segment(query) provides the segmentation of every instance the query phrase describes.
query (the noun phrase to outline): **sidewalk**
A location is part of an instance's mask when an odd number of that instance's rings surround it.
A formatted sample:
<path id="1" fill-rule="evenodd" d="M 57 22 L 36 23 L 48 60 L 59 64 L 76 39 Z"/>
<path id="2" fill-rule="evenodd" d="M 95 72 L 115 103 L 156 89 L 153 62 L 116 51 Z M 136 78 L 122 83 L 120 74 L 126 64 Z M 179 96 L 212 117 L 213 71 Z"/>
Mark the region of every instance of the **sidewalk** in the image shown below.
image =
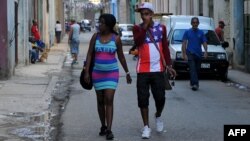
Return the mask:
<path id="1" fill-rule="evenodd" d="M 51 95 L 55 87 L 58 80 L 58 75 L 62 70 L 63 65 L 68 51 L 68 45 L 64 37 L 62 43 L 54 45 L 49 51 L 47 60 L 44 62 L 40 62 L 26 66 L 18 67 L 16 68 L 15 75 L 9 80 L 4 81 L 0 81 L 0 137 L 4 137 L 14 139 L 17 137 L 9 136 L 9 130 L 13 130 L 13 128 L 17 128 L 15 124 L 9 119 L 12 117 L 23 117 L 20 115 L 33 114 L 38 114 L 49 113 L 48 109 L 51 102 Z M 42 117 L 46 119 L 46 116 Z"/>
<path id="2" fill-rule="evenodd" d="M 237 83 L 246 87 L 249 89 L 250 87 L 250 73 L 243 72 L 239 70 L 231 69 L 229 69 L 228 72 L 228 79 L 233 82 L 236 83 Z"/>
<path id="3" fill-rule="evenodd" d="M 52 91 L 55 78 L 52 74 L 61 71 L 66 54 L 68 46 L 64 44 L 59 44 L 59 45 L 51 47 L 46 63 L 39 62 L 35 64 L 31 64 L 27 66 L 17 68 L 14 76 L 10 80 L 4 81 L 0 81 L 0 113 L 13 112 L 35 112 L 43 110 L 48 108 L 48 104 L 50 97 L 50 92 Z"/>

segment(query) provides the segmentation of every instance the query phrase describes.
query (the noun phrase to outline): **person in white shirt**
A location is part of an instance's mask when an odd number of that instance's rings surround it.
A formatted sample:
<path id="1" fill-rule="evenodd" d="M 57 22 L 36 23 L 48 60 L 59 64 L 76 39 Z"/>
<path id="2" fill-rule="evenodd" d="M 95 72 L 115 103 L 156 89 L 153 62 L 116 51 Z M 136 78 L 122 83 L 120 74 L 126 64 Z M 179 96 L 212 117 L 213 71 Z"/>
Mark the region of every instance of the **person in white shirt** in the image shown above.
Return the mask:
<path id="1" fill-rule="evenodd" d="M 58 21 L 56 21 L 55 31 L 57 42 L 58 43 L 60 43 L 61 37 L 62 27 L 60 22 Z"/>

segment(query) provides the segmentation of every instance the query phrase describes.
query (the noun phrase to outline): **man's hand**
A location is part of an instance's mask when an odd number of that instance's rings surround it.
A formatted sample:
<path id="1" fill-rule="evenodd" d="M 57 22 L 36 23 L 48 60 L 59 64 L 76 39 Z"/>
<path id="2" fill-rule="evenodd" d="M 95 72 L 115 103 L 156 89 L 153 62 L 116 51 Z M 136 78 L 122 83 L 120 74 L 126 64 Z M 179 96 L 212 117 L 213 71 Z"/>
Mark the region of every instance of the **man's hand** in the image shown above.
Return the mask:
<path id="1" fill-rule="evenodd" d="M 208 55 L 208 53 L 206 52 L 204 52 L 204 58 L 207 59 Z"/>
<path id="2" fill-rule="evenodd" d="M 186 62 L 188 59 L 188 58 L 186 54 L 186 53 L 187 39 L 186 41 L 185 39 L 182 43 L 182 57 Z"/>
<path id="3" fill-rule="evenodd" d="M 208 51 L 207 44 L 206 42 L 203 43 L 204 51 L 204 58 L 206 59 L 208 56 L 207 49 Z"/>
<path id="4" fill-rule="evenodd" d="M 176 71 L 171 67 L 167 67 L 167 71 L 170 73 L 171 77 L 176 77 L 177 75 Z"/>
<path id="5" fill-rule="evenodd" d="M 188 58 L 186 54 L 182 53 L 182 57 L 186 62 L 188 59 Z"/>
<path id="6" fill-rule="evenodd" d="M 146 21 L 146 19 L 143 23 L 143 27 L 145 30 L 149 29 L 150 25 L 150 21 Z"/>

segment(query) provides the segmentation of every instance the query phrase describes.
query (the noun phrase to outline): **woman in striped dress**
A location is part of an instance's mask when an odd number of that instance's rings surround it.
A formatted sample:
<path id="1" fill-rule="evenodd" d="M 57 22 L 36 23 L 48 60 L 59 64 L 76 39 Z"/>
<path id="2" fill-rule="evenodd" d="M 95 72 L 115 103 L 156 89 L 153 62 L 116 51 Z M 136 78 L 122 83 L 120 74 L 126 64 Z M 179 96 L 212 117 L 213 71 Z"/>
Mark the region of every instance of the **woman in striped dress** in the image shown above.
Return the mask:
<path id="1" fill-rule="evenodd" d="M 99 32 L 94 34 L 90 42 L 89 49 L 87 55 L 86 66 L 85 68 L 86 72 L 84 78 L 85 82 L 89 82 L 89 75 L 92 75 L 93 84 L 96 91 L 97 99 L 98 112 L 101 123 L 102 124 L 99 135 L 106 135 L 106 140 L 113 140 L 114 136 L 111 130 L 112 121 L 113 117 L 113 101 L 116 88 L 118 83 L 119 77 L 119 73 L 118 62 L 116 58 L 116 53 L 121 64 L 126 74 L 127 83 L 130 84 L 132 81 L 123 52 L 121 40 L 117 33 L 113 30 L 116 23 L 116 20 L 114 16 L 110 14 L 102 14 L 99 18 Z M 94 66 L 92 74 L 89 74 L 89 69 L 93 51 L 95 52 L 95 57 Z"/>

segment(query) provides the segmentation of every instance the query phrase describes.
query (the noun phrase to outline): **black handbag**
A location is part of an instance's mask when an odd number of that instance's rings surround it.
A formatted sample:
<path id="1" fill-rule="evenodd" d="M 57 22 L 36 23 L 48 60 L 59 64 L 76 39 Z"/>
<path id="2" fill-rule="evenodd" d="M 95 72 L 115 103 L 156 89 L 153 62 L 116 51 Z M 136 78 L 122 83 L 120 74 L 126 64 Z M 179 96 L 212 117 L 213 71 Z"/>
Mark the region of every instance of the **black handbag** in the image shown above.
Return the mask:
<path id="1" fill-rule="evenodd" d="M 172 87 L 169 81 L 169 76 L 166 70 L 164 73 L 165 89 L 166 90 L 172 90 Z"/>
<path id="2" fill-rule="evenodd" d="M 91 76 L 93 69 L 94 65 L 94 61 L 92 57 L 91 62 L 91 64 L 89 69 L 90 77 L 90 82 L 88 83 L 87 84 L 84 80 L 85 68 L 85 64 L 84 67 L 81 72 L 80 77 L 80 83 L 83 88 L 87 90 L 91 90 L 93 86 L 92 75 Z"/>
<path id="3" fill-rule="evenodd" d="M 91 90 L 93 86 L 92 75 L 94 65 L 95 59 L 95 49 L 93 49 L 91 60 L 90 67 L 89 66 L 90 81 L 91 82 L 87 83 L 84 81 L 85 68 L 86 64 L 85 62 L 84 65 L 80 75 L 80 83 L 83 88 L 87 90 Z M 95 39 L 96 41 L 96 36 Z"/>

